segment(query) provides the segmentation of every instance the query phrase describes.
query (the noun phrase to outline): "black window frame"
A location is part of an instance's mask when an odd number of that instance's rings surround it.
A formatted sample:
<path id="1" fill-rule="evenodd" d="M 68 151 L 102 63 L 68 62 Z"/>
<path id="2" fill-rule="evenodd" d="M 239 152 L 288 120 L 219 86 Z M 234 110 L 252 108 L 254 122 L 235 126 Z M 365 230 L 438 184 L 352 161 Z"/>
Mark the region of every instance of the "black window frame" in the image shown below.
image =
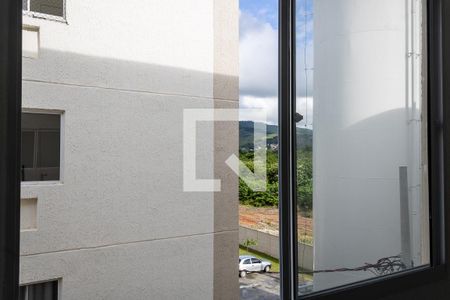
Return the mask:
<path id="1" fill-rule="evenodd" d="M 0 299 L 19 299 L 19 260 L 20 208 L 20 154 L 21 120 L 22 42 L 22 1 L 12 0 L 0 1 L 0 59 Z"/>
<path id="2" fill-rule="evenodd" d="M 62 118 L 63 114 L 60 112 L 51 111 L 51 112 L 42 110 L 38 111 L 32 111 L 26 110 L 22 112 L 22 121 L 26 122 L 27 115 L 35 115 L 39 118 L 43 118 L 47 117 L 52 118 L 57 118 L 58 128 L 47 128 L 36 125 L 33 127 L 21 127 L 22 139 L 23 137 L 23 133 L 33 133 L 34 137 L 33 138 L 34 142 L 33 149 L 33 165 L 30 167 L 25 167 L 22 160 L 21 165 L 21 182 L 25 184 L 33 183 L 38 183 L 61 182 L 62 178 L 61 169 L 62 171 L 62 149 L 61 145 L 62 137 Z M 42 163 L 40 158 L 41 150 L 40 144 L 42 135 L 47 133 L 54 133 L 58 135 L 58 147 L 56 152 L 58 153 L 57 162 L 58 160 L 57 167 L 51 166 L 39 165 Z M 42 177 L 42 172 L 40 179 L 27 180 L 25 175 L 27 170 L 31 170 L 35 172 L 42 169 L 47 169 L 50 168 L 57 168 L 57 178 L 51 178 L 49 179 Z"/>
<path id="3" fill-rule="evenodd" d="M 295 107 L 296 87 L 296 61 L 295 52 L 296 42 L 295 33 L 296 21 L 295 12 L 296 0 L 279 0 L 279 144 L 279 171 L 280 247 L 280 291 L 282 300 L 305 299 L 380 299 L 391 294 L 396 294 L 395 299 L 410 299 L 411 295 L 406 295 L 409 290 L 414 288 L 428 286 L 448 278 L 448 265 L 446 259 L 448 252 L 449 233 L 444 230 L 449 223 L 444 214 L 447 209 L 445 199 L 448 193 L 448 173 L 450 169 L 448 165 L 450 148 L 449 142 L 450 128 L 446 120 L 450 120 L 449 106 L 444 102 L 450 95 L 450 88 L 442 83 L 450 81 L 450 64 L 443 54 L 450 53 L 450 25 L 443 16 L 450 16 L 450 1 L 442 0 L 427 0 L 427 71 L 428 131 L 430 224 L 430 265 L 416 268 L 394 274 L 342 286 L 306 295 L 298 296 L 297 249 L 297 236 L 296 161 Z M 427 299 L 433 299 L 430 287 Z"/>
<path id="4" fill-rule="evenodd" d="M 450 185 L 446 183 L 450 177 L 450 121 L 450 85 L 445 83 L 450 81 L 450 54 L 442 55 L 450 52 L 450 19 L 446 20 L 443 16 L 450 16 L 450 0 L 428 0 L 428 72 L 430 187 L 430 200 L 431 266 L 418 268 L 388 276 L 344 286 L 301 298 L 308 299 L 378 299 L 395 293 L 391 299 L 411 299 L 412 295 L 417 299 L 441 299 L 450 293 L 449 266 L 446 262 L 449 252 L 449 231 L 443 230 L 450 225 L 450 220 L 445 218 L 445 214 L 450 208 L 445 201 L 450 192 Z M 20 153 L 21 117 L 22 1 L 12 0 L 2 0 L 0 4 L 0 209 L 0 299 L 17 299 L 19 294 L 19 244 L 20 222 Z M 288 300 L 297 299 L 297 253 L 296 233 L 295 162 L 295 70 L 295 0 L 279 0 L 279 134 L 280 226 L 280 287 L 281 299 Z"/>
<path id="5" fill-rule="evenodd" d="M 67 0 L 62 0 L 62 15 L 55 15 L 47 13 L 41 12 L 36 11 L 31 9 L 31 1 L 34 1 L 32 0 L 26 0 L 27 5 L 22 7 L 23 14 L 31 17 L 43 19 L 55 21 L 59 21 L 65 23 L 67 22 L 66 13 L 66 4 Z"/>
<path id="6" fill-rule="evenodd" d="M 23 294 L 25 299 L 26 300 L 28 300 L 28 298 L 24 296 L 28 295 L 26 290 L 34 286 L 46 284 L 50 284 L 51 286 L 52 300 L 58 300 L 59 296 L 59 280 L 49 280 L 51 281 L 46 281 L 34 283 L 24 284 L 26 285 L 21 285 L 19 288 L 19 297 L 22 291 Z M 20 300 L 22 299 L 20 298 L 16 298 Z"/>

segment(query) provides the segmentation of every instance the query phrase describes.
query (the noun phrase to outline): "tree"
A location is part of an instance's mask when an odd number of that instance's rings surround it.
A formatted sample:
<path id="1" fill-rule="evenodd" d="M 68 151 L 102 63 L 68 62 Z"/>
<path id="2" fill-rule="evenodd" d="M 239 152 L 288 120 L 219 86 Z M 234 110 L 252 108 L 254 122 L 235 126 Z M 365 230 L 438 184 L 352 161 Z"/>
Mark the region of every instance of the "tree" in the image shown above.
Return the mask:
<path id="1" fill-rule="evenodd" d="M 244 181 L 239 180 L 239 195 L 240 203 L 257 207 L 278 206 L 278 152 L 269 150 L 267 153 L 267 190 L 264 192 L 256 192 L 252 190 L 246 185 Z M 297 154 L 297 191 L 298 205 L 301 210 L 307 213 L 310 213 L 313 207 L 313 176 L 312 165 L 312 152 L 309 148 L 308 150 L 299 150 Z M 240 158 L 249 169 L 253 171 L 253 152 L 240 152 Z"/>
<path id="2" fill-rule="evenodd" d="M 313 184 L 312 155 L 312 151 L 302 151 L 298 153 L 297 168 L 297 194 L 298 204 L 300 208 L 307 212 L 311 211 L 313 207 Z"/>
<path id="3" fill-rule="evenodd" d="M 257 246 L 258 241 L 254 239 L 247 238 L 242 244 L 245 248 L 246 247 L 247 252 L 249 252 L 249 247 L 252 246 Z"/>

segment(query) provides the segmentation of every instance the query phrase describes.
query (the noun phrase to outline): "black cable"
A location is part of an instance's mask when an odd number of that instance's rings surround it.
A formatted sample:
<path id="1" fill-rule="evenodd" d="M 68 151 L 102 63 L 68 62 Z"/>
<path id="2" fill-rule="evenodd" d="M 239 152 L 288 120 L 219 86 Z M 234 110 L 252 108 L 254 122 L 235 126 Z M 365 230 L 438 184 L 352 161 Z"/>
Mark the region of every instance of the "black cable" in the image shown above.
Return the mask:
<path id="1" fill-rule="evenodd" d="M 400 271 L 404 270 L 408 267 L 404 264 L 399 256 L 392 256 L 390 257 L 385 257 L 380 259 L 374 264 L 370 263 L 366 263 L 362 266 L 350 268 L 344 268 L 328 269 L 309 271 L 303 271 L 299 273 L 308 274 L 326 273 L 339 272 L 362 271 L 369 271 L 375 275 L 379 276 L 384 275 L 391 274 Z"/>

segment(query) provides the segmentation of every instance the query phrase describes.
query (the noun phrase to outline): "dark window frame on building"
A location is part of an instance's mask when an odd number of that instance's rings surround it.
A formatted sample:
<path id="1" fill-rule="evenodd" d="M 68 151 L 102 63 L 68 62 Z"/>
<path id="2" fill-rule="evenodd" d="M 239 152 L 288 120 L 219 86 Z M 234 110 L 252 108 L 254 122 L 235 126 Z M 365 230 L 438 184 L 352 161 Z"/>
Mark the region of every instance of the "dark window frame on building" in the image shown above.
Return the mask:
<path id="1" fill-rule="evenodd" d="M 20 286 L 19 291 L 19 300 L 58 300 L 59 284 L 58 280 L 48 281 L 42 282 L 32 283 Z M 38 295 L 34 296 L 35 293 L 38 293 Z"/>
<path id="2" fill-rule="evenodd" d="M 62 113 L 58 112 L 53 112 L 39 111 L 35 112 L 29 111 L 22 112 L 22 149 L 21 154 L 22 158 L 21 169 L 21 179 L 23 183 L 60 181 L 61 177 L 62 163 L 61 146 L 62 136 L 61 138 Z M 47 133 L 53 133 L 57 134 L 57 145 L 46 145 L 49 146 L 55 146 L 58 148 L 51 151 L 57 152 L 57 157 L 52 159 L 56 161 L 50 165 L 41 165 L 41 154 L 43 147 L 40 143 L 42 141 L 39 139 Z M 31 166 L 24 161 L 24 150 L 29 150 L 30 145 L 24 145 L 24 138 L 26 133 L 30 133 L 33 135 L 32 158 L 32 162 Z M 31 119 L 33 115 L 36 116 L 35 120 Z M 44 120 L 47 118 L 53 119 L 55 120 Z M 58 123 L 56 124 L 49 124 L 51 123 Z"/>
<path id="3" fill-rule="evenodd" d="M 22 0 L 23 11 L 24 15 L 30 16 L 31 17 L 44 19 L 56 21 L 66 22 L 66 0 L 52 0 L 55 1 L 60 1 L 62 2 L 61 13 L 59 14 L 54 14 L 43 12 L 36 11 L 36 10 L 37 9 L 33 8 L 32 2 L 37 1 L 42 1 L 40 0 Z"/>
<path id="4" fill-rule="evenodd" d="M 304 297 L 304 299 L 412 299 L 444 299 L 450 292 L 449 265 L 445 263 L 449 250 L 450 232 L 443 229 L 450 226 L 450 219 L 445 216 L 450 207 L 445 201 L 450 192 L 449 178 L 450 170 L 450 85 L 443 82 L 450 82 L 450 55 L 443 55 L 450 52 L 450 19 L 442 16 L 450 16 L 450 0 L 428 0 L 428 60 L 429 142 L 430 182 L 431 266 L 421 267 L 392 275 L 345 286 Z M 5 0 L 0 3 L 0 197 L 0 299 L 19 299 L 19 251 L 20 215 L 20 167 L 21 107 L 21 59 L 22 1 L 12 0 Z M 281 300 L 292 300 L 297 298 L 296 215 L 295 183 L 295 117 L 295 0 L 279 0 L 280 5 L 279 92 L 280 190 L 280 254 Z"/>

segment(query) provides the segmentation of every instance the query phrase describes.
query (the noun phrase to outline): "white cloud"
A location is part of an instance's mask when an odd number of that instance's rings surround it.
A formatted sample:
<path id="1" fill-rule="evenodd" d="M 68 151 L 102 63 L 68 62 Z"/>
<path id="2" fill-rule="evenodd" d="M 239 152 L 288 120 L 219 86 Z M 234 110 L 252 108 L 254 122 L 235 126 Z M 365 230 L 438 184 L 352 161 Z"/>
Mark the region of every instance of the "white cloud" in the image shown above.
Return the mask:
<path id="1" fill-rule="evenodd" d="M 257 122 L 264 122 L 270 124 L 278 124 L 278 97 L 265 97 L 245 96 L 241 96 L 240 101 L 240 108 L 244 109 L 240 115 L 240 120 L 251 120 Z M 304 98 L 306 97 L 297 97 L 297 101 L 296 104 L 297 108 L 297 112 L 303 115 L 303 120 L 296 125 L 305 127 L 312 128 L 313 120 L 313 97 Z M 265 111 L 267 118 L 265 119 L 259 114 L 253 112 L 249 114 L 245 110 L 245 108 L 259 108 Z"/>
<path id="2" fill-rule="evenodd" d="M 266 97 L 244 96 L 240 96 L 240 108 L 259 108 L 265 111 L 267 119 L 263 119 L 260 115 L 254 114 L 247 114 L 244 109 L 240 115 L 240 120 L 251 120 L 257 122 L 263 122 L 271 124 L 278 124 L 278 97 Z"/>
<path id="3" fill-rule="evenodd" d="M 240 108 L 262 108 L 266 110 L 268 118 L 267 122 L 271 124 L 278 124 L 278 30 L 273 27 L 270 23 L 262 20 L 246 12 L 241 12 L 240 17 Z M 302 41 L 297 48 L 297 111 L 301 114 L 305 116 L 303 121 L 297 125 L 311 127 L 312 123 L 313 95 L 313 70 L 307 70 L 305 73 L 305 65 L 304 46 Z M 312 41 L 309 41 L 306 50 L 306 68 L 313 69 L 313 60 Z M 298 38 L 305 37 L 304 24 L 298 24 Z M 312 21 L 308 19 L 306 35 L 311 35 L 312 25 Z M 253 121 L 261 121 L 258 116 L 253 116 Z M 246 116 L 240 119 L 250 119 Z"/>
<path id="4" fill-rule="evenodd" d="M 278 30 L 273 27 L 269 22 L 265 22 L 250 14 L 245 12 L 241 12 L 240 17 L 240 94 L 245 96 L 272 97 L 277 96 L 278 90 Z M 305 34 L 303 24 L 299 24 L 298 29 L 299 43 L 297 49 L 297 88 L 299 96 L 305 96 L 308 90 L 308 96 L 312 96 L 313 84 L 313 75 L 312 71 L 308 71 L 308 77 L 306 80 L 305 71 L 305 64 L 304 47 L 302 38 Z M 312 43 L 310 40 L 307 45 L 306 54 L 306 69 L 313 69 L 313 58 Z M 311 35 L 312 25 L 312 20 L 308 20 L 307 30 L 307 35 Z M 306 89 L 306 82 L 309 82 Z"/>
<path id="5" fill-rule="evenodd" d="M 248 95 L 264 97 L 273 97 L 277 96 L 278 77 L 278 32 L 268 23 L 264 23 L 260 21 L 253 16 L 247 13 L 241 12 L 240 17 L 240 91 L 241 95 Z"/>

